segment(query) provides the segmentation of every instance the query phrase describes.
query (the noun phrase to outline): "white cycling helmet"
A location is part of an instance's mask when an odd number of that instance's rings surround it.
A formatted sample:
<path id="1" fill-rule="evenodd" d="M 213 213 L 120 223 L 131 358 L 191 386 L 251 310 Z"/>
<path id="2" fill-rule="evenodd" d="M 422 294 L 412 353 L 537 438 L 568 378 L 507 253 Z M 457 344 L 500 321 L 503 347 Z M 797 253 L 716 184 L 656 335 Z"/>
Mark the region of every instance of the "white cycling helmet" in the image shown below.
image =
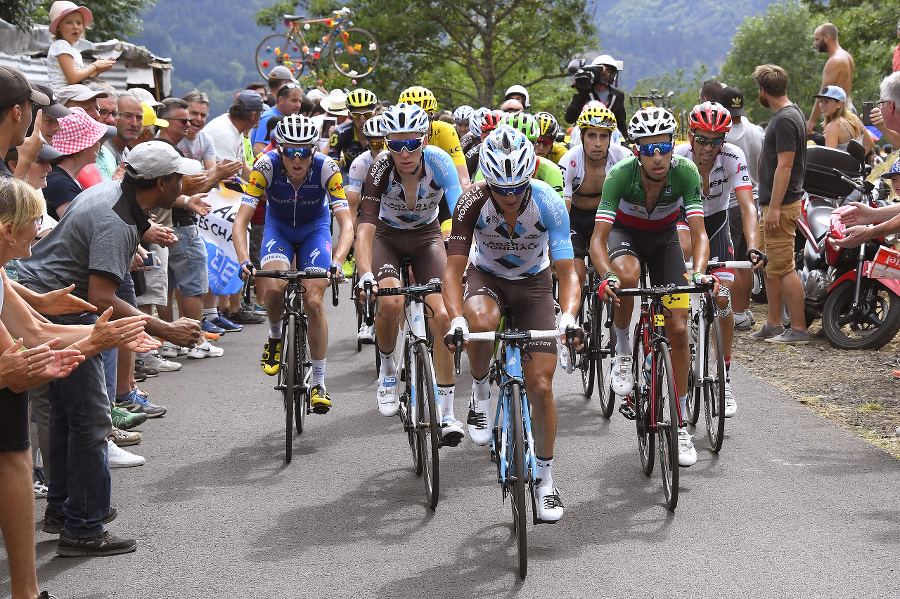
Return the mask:
<path id="1" fill-rule="evenodd" d="M 465 121 L 468 122 L 474 111 L 472 107 L 468 105 L 462 105 L 453 110 L 453 118 L 455 122 Z"/>
<path id="2" fill-rule="evenodd" d="M 536 168 L 536 156 L 533 145 L 523 133 L 507 125 L 501 125 L 490 133 L 481 146 L 479 153 L 479 166 L 487 183 L 491 186 L 501 188 L 512 188 L 517 187 L 529 181 L 532 177 Z"/>
<path id="3" fill-rule="evenodd" d="M 628 134 L 632 139 L 636 141 L 640 138 L 666 134 L 673 136 L 677 128 L 677 123 L 673 115 L 665 109 L 658 107 L 649 107 L 638 110 L 628 123 Z"/>
<path id="4" fill-rule="evenodd" d="M 526 109 L 530 107 L 530 98 L 528 93 L 525 87 L 517 84 L 518 85 L 513 85 L 508 88 L 505 93 L 505 99 L 509 99 L 511 94 L 519 94 L 524 98 L 523 103 L 523 107 Z"/>
<path id="5" fill-rule="evenodd" d="M 481 123 L 485 114 L 491 112 L 491 109 L 482 106 L 481 108 L 475 109 L 469 119 L 469 130 L 476 138 L 480 139 L 481 135 Z"/>
<path id="6" fill-rule="evenodd" d="M 383 115 L 383 135 L 387 135 L 399 133 L 407 133 L 411 132 L 425 134 L 429 133 L 430 127 L 430 123 L 427 113 L 420 107 L 414 104 L 400 103 L 390 107 Z"/>
<path id="7" fill-rule="evenodd" d="M 319 137 L 319 131 L 312 119 L 301 115 L 289 115 L 280 121 L 275 129 L 275 139 L 278 144 L 288 144 L 311 145 L 315 143 Z"/>
<path id="8" fill-rule="evenodd" d="M 384 115 L 378 115 L 368 119 L 363 125 L 363 135 L 368 138 L 380 138 L 385 136 L 384 129 Z"/>

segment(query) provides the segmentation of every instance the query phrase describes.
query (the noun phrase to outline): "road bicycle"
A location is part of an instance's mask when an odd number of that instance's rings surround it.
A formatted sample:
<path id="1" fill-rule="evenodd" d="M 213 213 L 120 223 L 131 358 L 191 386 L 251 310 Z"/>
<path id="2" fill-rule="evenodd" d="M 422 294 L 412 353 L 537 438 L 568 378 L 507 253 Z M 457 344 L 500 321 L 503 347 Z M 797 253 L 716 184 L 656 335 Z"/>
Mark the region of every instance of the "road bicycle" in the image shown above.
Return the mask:
<path id="1" fill-rule="evenodd" d="M 273 34 L 263 39 L 257 47 L 255 58 L 257 71 L 265 78 L 274 66 L 285 66 L 298 78 L 307 70 L 318 78 L 321 57 L 326 45 L 334 68 L 342 75 L 354 79 L 367 77 L 376 69 L 380 59 L 379 45 L 373 34 L 364 28 L 352 26 L 352 11 L 344 6 L 330 17 L 304 20 L 304 16 L 284 15 L 284 19 L 289 28 L 285 34 Z M 310 25 L 321 23 L 328 28 L 328 32 L 320 38 L 308 40 L 304 31 L 309 31 Z"/>
<path id="2" fill-rule="evenodd" d="M 322 269 L 309 269 L 305 270 L 255 270 L 254 277 L 277 278 L 287 281 L 284 291 L 284 312 L 282 317 L 281 352 L 280 363 L 275 390 L 282 392 L 285 414 L 285 462 L 290 463 L 292 459 L 293 441 L 293 429 L 295 426 L 298 435 L 303 433 L 306 416 L 313 411 L 310 404 L 310 385 L 311 365 L 308 348 L 308 321 L 302 297 L 306 290 L 302 283 L 303 279 L 318 279 L 331 277 L 335 271 L 330 272 Z M 338 306 L 338 291 L 337 286 L 332 278 L 332 298 L 334 306 Z M 249 289 L 249 279 L 245 289 Z"/>
<path id="3" fill-rule="evenodd" d="M 377 296 L 404 296 L 404 322 L 400 330 L 394 355 L 400 358 L 399 371 L 400 378 L 405 381 L 405 388 L 399 399 L 400 405 L 399 413 L 412 455 L 416 475 L 422 475 L 425 487 L 427 505 L 434 511 L 439 500 L 439 448 L 445 445 L 457 445 L 458 441 L 452 443 L 442 437 L 442 422 L 432 355 L 432 344 L 428 323 L 433 314 L 424 297 L 441 292 L 441 282 L 424 285 L 410 285 L 410 258 L 403 258 L 400 263 L 401 269 L 401 286 L 394 288 L 379 288 Z M 366 297 L 370 297 L 368 287 Z"/>
<path id="4" fill-rule="evenodd" d="M 641 296 L 639 320 L 635 326 L 633 357 L 633 375 L 636 389 L 625 399 L 634 412 L 640 457 L 644 473 L 649 476 L 653 471 L 655 459 L 655 446 L 658 442 L 659 459 L 666 505 L 670 511 L 674 511 L 678 503 L 679 473 L 677 428 L 684 425 L 678 403 L 671 358 L 671 345 L 665 334 L 665 316 L 670 313 L 663 300 L 668 295 L 701 293 L 710 289 L 713 285 L 681 286 L 648 286 L 644 272 L 642 287 L 638 288 L 614 290 L 617 296 Z M 610 311 L 614 311 L 613 303 L 608 302 Z"/>
<path id="5" fill-rule="evenodd" d="M 511 505 L 518 557 L 518 573 L 522 580 L 527 574 L 526 492 L 530 495 L 533 524 L 539 524 L 535 496 L 535 487 L 540 481 L 534 479 L 537 470 L 530 412 L 521 362 L 531 357 L 523 346 L 530 340 L 555 340 L 559 338 L 557 330 L 532 330 L 518 331 L 513 327 L 511 316 L 507 311 L 499 331 L 469 333 L 468 342 L 497 342 L 488 380 L 499 385 L 499 390 L 494 419 L 491 446 L 491 458 L 497 467 L 497 474 L 504 502 L 511 495 Z M 460 358 L 462 346 L 461 333 L 456 333 L 454 341 L 456 347 L 455 362 L 457 375 L 460 370 Z M 569 352 L 575 352 L 570 342 Z"/>
<path id="6" fill-rule="evenodd" d="M 689 325 L 690 365 L 688 382 L 687 419 L 690 424 L 696 425 L 699 419 L 701 397 L 703 401 L 706 430 L 711 449 L 715 454 L 720 451 L 724 440 L 725 410 L 725 384 L 727 380 L 725 361 L 725 353 L 719 316 L 715 300 L 708 291 L 692 298 L 690 310 Z M 748 254 L 749 261 L 729 261 L 711 262 L 707 264 L 707 275 L 715 270 L 752 268 L 758 260 L 762 260 L 765 266 L 767 259 L 766 255 L 756 250 L 751 250 Z"/>
<path id="7" fill-rule="evenodd" d="M 584 396 L 589 399 L 593 396 L 595 380 L 600 402 L 602 415 L 606 418 L 610 417 L 614 409 L 615 395 L 612 390 L 610 373 L 611 359 L 614 355 L 615 335 L 612 326 L 612 314 L 597 293 L 602 278 L 588 259 L 585 283 L 581 292 L 581 305 L 577 318 L 578 324 L 584 332 L 584 348 L 580 351 L 576 367 L 581 373 Z M 589 253 L 584 250 L 575 250 L 576 258 L 589 257 Z"/>

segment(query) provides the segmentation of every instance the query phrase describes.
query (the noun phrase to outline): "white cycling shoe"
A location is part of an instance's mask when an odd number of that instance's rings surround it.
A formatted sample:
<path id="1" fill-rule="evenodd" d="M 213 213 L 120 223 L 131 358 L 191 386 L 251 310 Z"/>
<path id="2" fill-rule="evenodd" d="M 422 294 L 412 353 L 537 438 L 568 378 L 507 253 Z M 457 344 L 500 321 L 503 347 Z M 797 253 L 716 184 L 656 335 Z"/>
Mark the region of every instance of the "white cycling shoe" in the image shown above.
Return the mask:
<path id="1" fill-rule="evenodd" d="M 737 410 L 736 402 L 729 382 L 726 380 L 724 387 L 724 405 L 725 403 L 724 414 L 725 418 L 731 418 L 736 414 Z"/>
<path id="2" fill-rule="evenodd" d="M 564 507 L 560 497 L 558 488 L 552 487 L 548 485 L 535 486 L 535 500 L 538 513 L 538 519 L 545 523 L 556 523 L 562 518 L 564 511 Z"/>
<path id="3" fill-rule="evenodd" d="M 442 417 L 441 428 L 441 438 L 443 443 L 452 447 L 456 446 L 465 436 L 462 423 L 453 416 L 451 415 L 446 415 Z"/>
<path id="4" fill-rule="evenodd" d="M 689 467 L 695 464 L 697 460 L 697 454 L 692 441 L 692 437 L 688 432 L 686 427 L 680 427 L 677 429 L 678 441 L 678 459 L 680 467 Z"/>
<path id="5" fill-rule="evenodd" d="M 632 392 L 634 385 L 632 366 L 632 357 L 628 355 L 617 355 L 612 358 L 611 373 L 611 384 L 614 393 L 619 396 L 627 396 Z"/>
<path id="6" fill-rule="evenodd" d="M 483 446 L 489 444 L 492 436 L 492 431 L 489 425 L 490 415 L 490 399 L 477 401 L 474 398 L 470 401 L 467 422 L 468 431 L 472 441 L 478 445 Z"/>
<path id="7" fill-rule="evenodd" d="M 399 410 L 399 404 L 397 386 L 397 376 L 386 376 L 378 378 L 377 399 L 377 403 L 379 411 L 383 416 L 390 417 L 395 416 Z"/>

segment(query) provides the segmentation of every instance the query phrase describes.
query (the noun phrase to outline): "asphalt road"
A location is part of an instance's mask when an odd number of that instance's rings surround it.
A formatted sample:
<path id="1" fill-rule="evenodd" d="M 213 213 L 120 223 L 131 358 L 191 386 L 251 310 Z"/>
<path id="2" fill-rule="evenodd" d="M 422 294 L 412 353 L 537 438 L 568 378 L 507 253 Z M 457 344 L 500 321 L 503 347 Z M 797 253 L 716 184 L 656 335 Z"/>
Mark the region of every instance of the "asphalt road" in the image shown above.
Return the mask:
<path id="1" fill-rule="evenodd" d="M 356 351 L 354 317 L 344 289 L 341 307 L 328 309 L 332 327 L 326 382 L 336 405 L 327 416 L 309 416 L 305 433 L 295 440 L 294 462 L 285 466 L 283 412 L 272 382 L 257 366 L 266 326 L 252 326 L 222 338 L 223 358 L 184 362 L 181 372 L 165 373 L 140 385 L 169 410 L 167 416 L 143 424 L 144 442 L 132 450 L 148 459 L 143 467 L 113 470 L 113 502 L 120 514 L 109 530 L 139 539 L 137 553 L 107 558 L 59 558 L 55 554 L 56 537 L 37 531 L 38 578 L 43 588 L 62 598 L 385 597 L 547 596 L 560 597 L 881 597 L 897 595 L 900 479 L 897 460 L 798 405 L 736 365 L 733 379 L 740 412 L 727 423 L 723 453 L 711 454 L 703 431 L 697 434 L 698 464 L 681 472 L 680 499 L 675 514 L 666 511 L 658 469 L 649 479 L 640 470 L 633 424 L 616 413 L 609 422 L 600 417 L 597 400 L 584 401 L 579 377 L 558 371 L 554 382 L 560 425 L 553 473 L 567 510 L 560 524 L 529 526 L 529 576 L 518 580 L 509 505 L 503 504 L 488 451 L 467 440 L 456 449 L 441 449 L 441 500 L 433 514 L 425 505 L 422 481 L 415 477 L 399 419 L 379 416 L 374 404 L 374 350 Z M 472 379 L 460 379 L 457 416 L 463 417 Z M 10 594 L 6 555 L 0 555 L 0 597 Z M 38 499 L 36 521 L 42 518 L 45 501 Z"/>

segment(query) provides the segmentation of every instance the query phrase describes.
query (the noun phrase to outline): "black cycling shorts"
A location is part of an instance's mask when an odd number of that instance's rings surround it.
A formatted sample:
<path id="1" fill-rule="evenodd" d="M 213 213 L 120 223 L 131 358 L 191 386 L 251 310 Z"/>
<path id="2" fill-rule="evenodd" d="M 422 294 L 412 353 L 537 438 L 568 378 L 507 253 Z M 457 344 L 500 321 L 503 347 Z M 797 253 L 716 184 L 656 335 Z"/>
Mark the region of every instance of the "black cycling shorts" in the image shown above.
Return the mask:
<path id="1" fill-rule="evenodd" d="M 596 210 L 583 210 L 571 204 L 570 211 L 570 232 L 573 249 L 579 249 L 585 251 L 589 251 L 590 247 L 590 241 L 594 230 L 596 214 Z"/>
<path id="2" fill-rule="evenodd" d="M 735 260 L 735 253 L 731 237 L 728 214 L 728 209 L 706 216 L 704 220 L 709 244 L 709 262 Z M 721 280 L 734 281 L 734 269 L 717 269 L 713 271 Z"/>
<path id="3" fill-rule="evenodd" d="M 16 393 L 7 388 L 2 388 L 0 392 L 0 452 L 5 452 L 26 450 L 30 447 L 29 428 L 29 415 L 28 392 Z"/>
<path id="4" fill-rule="evenodd" d="M 623 226 L 618 221 L 613 224 L 607 243 L 609 257 L 612 264 L 618 257 L 626 255 L 634 256 L 643 264 L 647 264 L 651 285 L 667 285 L 672 284 L 681 286 L 689 284 L 686 272 L 684 257 L 679 241 L 676 224 L 672 224 L 661 231 L 649 232 Z"/>

